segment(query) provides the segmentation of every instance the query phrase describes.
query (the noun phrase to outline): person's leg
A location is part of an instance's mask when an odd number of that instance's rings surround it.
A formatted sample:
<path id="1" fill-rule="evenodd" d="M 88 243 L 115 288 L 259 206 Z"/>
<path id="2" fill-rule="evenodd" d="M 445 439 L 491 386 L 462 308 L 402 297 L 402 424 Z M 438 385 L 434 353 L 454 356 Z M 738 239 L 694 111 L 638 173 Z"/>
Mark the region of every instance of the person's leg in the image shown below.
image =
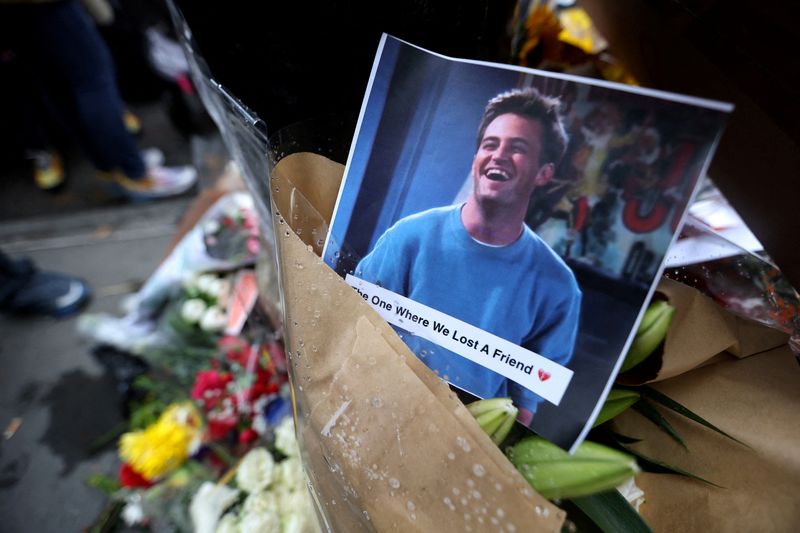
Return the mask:
<path id="1" fill-rule="evenodd" d="M 183 193 L 193 186 L 197 178 L 196 170 L 191 167 L 148 167 L 132 134 L 126 129 L 123 117 L 124 109 L 117 87 L 112 59 L 106 44 L 82 7 L 76 0 L 66 0 L 59 2 L 28 5 L 25 18 L 27 31 L 23 39 L 28 57 L 34 69 L 39 69 L 43 83 L 55 96 L 56 107 L 78 131 L 83 146 L 103 177 L 117 188 L 120 192 L 133 199 L 149 199 L 165 197 Z"/>
<path id="2" fill-rule="evenodd" d="M 56 78 L 63 85 L 61 93 L 68 93 L 74 108 L 78 128 L 87 153 L 99 170 L 109 172 L 120 171 L 133 180 L 145 177 L 146 169 L 134 137 L 126 130 L 123 120 L 124 107 L 117 88 L 112 59 L 105 43 L 89 17 L 80 4 L 74 0 L 66 0 L 44 6 L 32 20 L 31 37 L 32 52 L 37 56 L 37 65 L 41 67 L 49 64 Z"/>
<path id="3" fill-rule="evenodd" d="M 13 259 L 0 251 L 0 311 L 14 313 L 35 314 L 59 317 L 65 317 L 75 313 L 88 301 L 90 292 L 86 283 L 75 277 L 65 274 L 38 270 L 29 259 Z"/>

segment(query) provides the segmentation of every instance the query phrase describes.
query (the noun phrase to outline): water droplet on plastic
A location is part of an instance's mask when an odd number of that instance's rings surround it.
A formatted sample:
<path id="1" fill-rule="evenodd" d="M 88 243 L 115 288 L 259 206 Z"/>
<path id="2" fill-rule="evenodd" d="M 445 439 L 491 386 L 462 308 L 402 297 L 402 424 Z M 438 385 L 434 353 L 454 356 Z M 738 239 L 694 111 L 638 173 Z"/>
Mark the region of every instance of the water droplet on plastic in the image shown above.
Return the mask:
<path id="1" fill-rule="evenodd" d="M 388 482 L 391 488 L 392 487 L 394 489 L 399 489 L 400 485 L 400 481 L 395 478 L 390 478 Z"/>
<path id="2" fill-rule="evenodd" d="M 448 452 L 447 457 L 449 458 L 447 459 L 454 460 L 455 458 L 455 454 L 452 452 Z"/>
<path id="3" fill-rule="evenodd" d="M 416 508 L 414 503 L 412 502 L 414 501 L 409 500 L 407 503 L 407 507 L 408 511 L 413 512 L 415 509 Z"/>
<path id="4" fill-rule="evenodd" d="M 478 477 L 482 477 L 485 473 L 485 468 L 480 464 L 475 464 L 472 469 L 474 474 Z"/>

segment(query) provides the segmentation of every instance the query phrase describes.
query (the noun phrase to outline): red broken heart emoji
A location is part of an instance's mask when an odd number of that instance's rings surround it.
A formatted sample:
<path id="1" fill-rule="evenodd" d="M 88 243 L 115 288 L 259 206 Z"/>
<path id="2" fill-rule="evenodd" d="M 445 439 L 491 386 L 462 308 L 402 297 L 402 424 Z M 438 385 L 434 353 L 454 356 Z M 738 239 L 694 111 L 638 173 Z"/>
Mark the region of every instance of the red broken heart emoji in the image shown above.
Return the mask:
<path id="1" fill-rule="evenodd" d="M 539 379 L 543 382 L 548 380 L 551 376 L 551 374 L 542 369 L 539 369 L 538 372 Z"/>

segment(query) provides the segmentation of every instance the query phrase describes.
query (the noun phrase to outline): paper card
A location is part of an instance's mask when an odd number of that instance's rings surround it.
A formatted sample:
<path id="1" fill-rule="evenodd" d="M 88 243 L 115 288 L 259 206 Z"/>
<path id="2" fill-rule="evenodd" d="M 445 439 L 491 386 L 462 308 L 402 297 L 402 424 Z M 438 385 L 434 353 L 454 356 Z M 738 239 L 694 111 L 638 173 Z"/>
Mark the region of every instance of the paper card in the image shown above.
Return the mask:
<path id="1" fill-rule="evenodd" d="M 511 396 L 521 411 L 520 419 L 538 433 L 564 447 L 574 449 L 588 432 L 614 379 L 661 272 L 664 256 L 674 238 L 732 108 L 729 104 L 518 67 L 444 57 L 384 35 L 376 57 L 323 254 L 325 262 L 349 281 L 394 328 L 420 360 L 450 384 L 477 397 Z"/>
<path id="2" fill-rule="evenodd" d="M 234 282 L 231 296 L 229 300 L 227 313 L 228 321 L 225 331 L 225 335 L 238 335 L 241 331 L 249 315 L 252 310 L 258 296 L 258 287 L 256 277 L 254 271 L 245 269 L 240 271 L 237 275 Z"/>

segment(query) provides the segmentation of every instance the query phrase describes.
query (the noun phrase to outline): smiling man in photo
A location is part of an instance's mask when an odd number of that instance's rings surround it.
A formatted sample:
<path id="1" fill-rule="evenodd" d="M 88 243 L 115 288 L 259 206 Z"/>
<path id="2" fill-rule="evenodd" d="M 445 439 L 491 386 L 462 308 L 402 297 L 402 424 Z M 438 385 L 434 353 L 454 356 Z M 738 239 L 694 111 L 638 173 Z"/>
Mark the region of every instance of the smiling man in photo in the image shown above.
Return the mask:
<path id="1" fill-rule="evenodd" d="M 440 311 L 566 366 L 571 358 L 579 321 L 581 294 L 571 269 L 524 222 L 532 195 L 551 180 L 566 148 L 567 138 L 559 113 L 559 99 L 545 97 L 533 88 L 508 91 L 489 101 L 478 129 L 477 148 L 472 165 L 473 190 L 465 204 L 435 208 L 400 219 L 380 237 L 373 250 L 357 265 L 355 276 Z M 520 421 L 529 426 L 541 398 L 528 389 L 492 371 L 421 338 L 405 336 L 408 346 L 438 375 L 458 387 L 484 398 L 510 396 L 520 409 Z"/>

